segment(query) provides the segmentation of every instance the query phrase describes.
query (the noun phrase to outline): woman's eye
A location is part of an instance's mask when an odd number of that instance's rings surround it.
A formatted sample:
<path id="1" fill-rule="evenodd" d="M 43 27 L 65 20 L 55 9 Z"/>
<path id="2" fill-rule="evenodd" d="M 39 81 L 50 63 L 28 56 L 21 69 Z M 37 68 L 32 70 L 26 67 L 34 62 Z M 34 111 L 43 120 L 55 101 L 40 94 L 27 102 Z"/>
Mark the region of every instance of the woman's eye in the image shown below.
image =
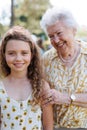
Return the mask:
<path id="1" fill-rule="evenodd" d="M 51 40 L 52 38 L 53 40 L 54 36 L 49 36 Z"/>
<path id="2" fill-rule="evenodd" d="M 61 33 L 63 32 L 58 32 L 57 34 L 58 36 L 63 34 Z"/>

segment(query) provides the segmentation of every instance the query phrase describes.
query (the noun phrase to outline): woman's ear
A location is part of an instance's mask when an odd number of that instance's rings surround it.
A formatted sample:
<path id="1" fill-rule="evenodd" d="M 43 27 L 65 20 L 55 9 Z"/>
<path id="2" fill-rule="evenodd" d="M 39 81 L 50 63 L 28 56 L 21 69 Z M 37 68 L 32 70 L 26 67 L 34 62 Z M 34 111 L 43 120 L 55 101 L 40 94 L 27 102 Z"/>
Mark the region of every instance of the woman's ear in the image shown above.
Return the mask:
<path id="1" fill-rule="evenodd" d="M 73 28 L 73 32 L 74 36 L 76 36 L 77 30 L 76 28 Z"/>

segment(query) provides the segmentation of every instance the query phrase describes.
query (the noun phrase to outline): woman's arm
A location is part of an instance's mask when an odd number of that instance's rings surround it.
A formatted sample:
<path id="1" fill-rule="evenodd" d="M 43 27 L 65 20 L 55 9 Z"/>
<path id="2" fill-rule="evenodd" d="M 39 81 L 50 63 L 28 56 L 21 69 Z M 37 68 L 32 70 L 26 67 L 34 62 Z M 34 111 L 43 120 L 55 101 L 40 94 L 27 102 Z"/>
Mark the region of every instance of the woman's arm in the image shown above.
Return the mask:
<path id="1" fill-rule="evenodd" d="M 72 102 L 73 105 L 76 105 L 82 107 L 87 108 L 87 93 L 78 93 L 74 94 L 75 96 L 75 101 Z"/>
<path id="2" fill-rule="evenodd" d="M 70 104 L 71 102 L 70 94 L 64 93 L 62 93 L 55 89 L 47 89 L 43 91 L 42 94 L 42 100 L 43 98 L 42 103 L 45 107 L 46 106 L 50 104 L 60 104 L 58 105 L 63 104 Z"/>
<path id="3" fill-rule="evenodd" d="M 42 120 L 43 126 L 43 130 L 53 130 L 53 112 L 52 105 L 43 106 L 42 104 Z M 50 89 L 49 85 L 47 85 L 49 84 L 45 82 L 45 86 L 43 90 L 46 89 Z M 42 100 L 43 100 L 43 99 L 42 98 Z"/>

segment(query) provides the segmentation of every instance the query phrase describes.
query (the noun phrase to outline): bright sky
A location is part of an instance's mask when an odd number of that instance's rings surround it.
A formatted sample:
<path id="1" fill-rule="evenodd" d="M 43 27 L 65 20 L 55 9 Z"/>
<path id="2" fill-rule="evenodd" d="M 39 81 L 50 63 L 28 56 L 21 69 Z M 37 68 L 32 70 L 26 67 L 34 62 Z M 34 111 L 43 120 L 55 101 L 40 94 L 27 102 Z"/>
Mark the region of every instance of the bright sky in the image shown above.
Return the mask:
<path id="1" fill-rule="evenodd" d="M 86 25 L 87 27 L 87 0 L 51 0 L 49 1 L 53 4 L 52 5 L 59 7 L 57 8 L 61 8 L 62 7 L 67 9 L 71 11 L 79 24 L 82 25 Z M 10 4 L 11 0 L 0 0 L 0 24 L 1 22 L 1 15 L 3 15 L 4 19 L 3 23 L 8 22 L 9 24 L 9 19 L 7 18 L 10 16 Z M 5 18 L 6 14 L 8 17 L 6 17 Z"/>
<path id="2" fill-rule="evenodd" d="M 11 0 L 0 0 L 0 23 L 4 24 L 7 23 L 7 24 L 11 21 L 7 18 L 10 16 L 10 6 Z M 4 21 L 1 20 L 1 15 L 4 19 Z M 6 18 L 6 16 L 7 16 L 7 17 Z"/>
<path id="3" fill-rule="evenodd" d="M 62 8 L 62 7 L 67 9 L 70 10 L 76 19 L 79 25 L 86 25 L 87 27 L 87 0 L 50 0 L 52 4 L 52 5 L 56 6 L 60 8 Z"/>

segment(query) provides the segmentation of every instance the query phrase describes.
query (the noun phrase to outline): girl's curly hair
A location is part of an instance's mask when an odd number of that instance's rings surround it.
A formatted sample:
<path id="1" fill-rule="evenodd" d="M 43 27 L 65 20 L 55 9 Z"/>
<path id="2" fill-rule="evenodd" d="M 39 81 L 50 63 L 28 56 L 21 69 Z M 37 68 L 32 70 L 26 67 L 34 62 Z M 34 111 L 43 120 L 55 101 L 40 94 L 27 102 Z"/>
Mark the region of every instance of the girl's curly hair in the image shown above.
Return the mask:
<path id="1" fill-rule="evenodd" d="M 35 104 L 37 104 L 40 98 L 40 92 L 42 88 L 44 82 L 43 81 L 43 75 L 41 61 L 40 57 L 39 50 L 38 46 L 34 42 L 29 31 L 26 29 L 20 26 L 15 26 L 10 29 L 8 31 L 3 38 L 1 43 L 0 54 L 1 52 L 0 57 L 0 68 L 3 76 L 8 76 L 11 72 L 10 68 L 9 67 L 6 62 L 5 55 L 6 46 L 8 41 L 13 39 L 16 40 L 21 40 L 29 43 L 29 44 L 31 51 L 32 57 L 30 65 L 28 67 L 27 76 L 31 83 L 33 91 L 33 97 Z"/>

